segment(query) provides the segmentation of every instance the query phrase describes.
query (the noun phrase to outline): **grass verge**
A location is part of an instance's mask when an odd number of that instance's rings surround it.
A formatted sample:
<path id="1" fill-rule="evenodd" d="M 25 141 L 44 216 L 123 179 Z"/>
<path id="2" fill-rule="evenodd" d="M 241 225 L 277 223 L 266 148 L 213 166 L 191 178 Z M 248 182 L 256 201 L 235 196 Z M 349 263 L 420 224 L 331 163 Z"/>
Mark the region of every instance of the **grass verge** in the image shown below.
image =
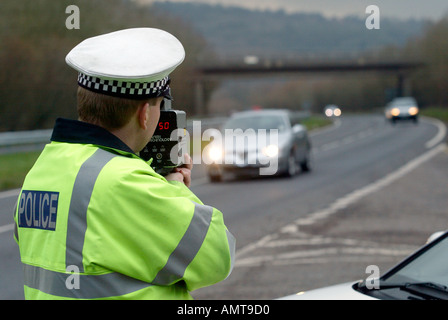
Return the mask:
<path id="1" fill-rule="evenodd" d="M 448 123 L 448 108 L 443 108 L 433 107 L 429 107 L 431 108 L 426 108 L 421 110 L 421 114 L 425 116 L 436 118 L 446 123 Z"/>
<path id="2" fill-rule="evenodd" d="M 0 155 L 0 191 L 8 190 L 18 188 L 22 186 L 25 177 L 37 159 L 41 152 L 24 152 L 22 153 L 17 153 Z M 302 123 L 309 131 L 321 127 L 331 124 L 332 120 L 319 116 L 312 116 L 307 119 L 303 120 Z M 208 142 L 209 141 L 201 141 L 201 151 Z"/>
<path id="3" fill-rule="evenodd" d="M 0 190 L 6 190 L 13 189 L 21 187 L 22 184 L 26 175 L 33 165 L 39 156 L 40 152 L 25 152 L 23 153 L 17 153 L 1 155 L 0 158 Z"/>

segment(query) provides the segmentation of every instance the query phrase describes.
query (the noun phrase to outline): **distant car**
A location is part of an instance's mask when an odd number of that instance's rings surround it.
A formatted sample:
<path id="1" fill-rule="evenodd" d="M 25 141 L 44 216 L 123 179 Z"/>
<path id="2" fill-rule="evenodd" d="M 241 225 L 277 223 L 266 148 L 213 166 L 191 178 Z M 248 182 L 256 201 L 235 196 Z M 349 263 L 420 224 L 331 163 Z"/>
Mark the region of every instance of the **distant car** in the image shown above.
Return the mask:
<path id="1" fill-rule="evenodd" d="M 207 167 L 208 175 L 211 181 L 220 181 L 225 173 L 231 173 L 237 176 L 248 175 L 263 175 L 262 169 L 271 169 L 275 170 L 265 175 L 279 175 L 294 176 L 299 170 L 306 171 L 311 170 L 311 145 L 306 128 L 299 123 L 299 114 L 288 110 L 255 110 L 235 113 L 225 122 L 221 132 L 225 136 L 214 140 L 203 149 L 208 163 Z M 234 143 L 237 139 L 241 143 Z"/>
<path id="2" fill-rule="evenodd" d="M 328 105 L 324 108 L 324 112 L 327 117 L 338 117 L 342 115 L 342 112 L 340 108 L 336 105 Z"/>
<path id="3" fill-rule="evenodd" d="M 402 97 L 400 98 L 396 98 L 387 105 L 385 109 L 385 115 L 386 119 L 392 121 L 390 122 L 395 123 L 399 120 L 410 120 L 417 124 L 418 120 L 419 110 L 417 102 L 414 98 L 410 97 Z"/>
<path id="4" fill-rule="evenodd" d="M 370 299 L 383 300 L 448 300 L 448 276 L 447 272 L 448 248 L 448 232 L 439 232 L 432 235 L 428 240 L 427 244 L 418 250 L 400 263 L 385 274 L 379 278 L 346 283 L 300 293 L 280 298 L 283 300 L 366 300 Z"/>

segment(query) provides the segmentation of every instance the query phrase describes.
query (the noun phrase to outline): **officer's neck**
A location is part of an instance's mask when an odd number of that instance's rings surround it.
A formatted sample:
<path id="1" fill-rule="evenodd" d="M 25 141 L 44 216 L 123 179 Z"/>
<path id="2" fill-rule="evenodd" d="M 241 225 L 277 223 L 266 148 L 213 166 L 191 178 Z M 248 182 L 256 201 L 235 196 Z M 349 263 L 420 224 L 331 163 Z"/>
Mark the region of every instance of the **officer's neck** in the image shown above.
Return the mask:
<path id="1" fill-rule="evenodd" d="M 126 144 L 130 149 L 134 151 L 134 153 L 137 153 L 145 146 L 141 147 L 142 143 L 142 139 L 140 136 L 139 131 L 129 126 L 124 126 L 124 127 L 117 129 L 111 130 L 109 131 L 113 134 Z"/>

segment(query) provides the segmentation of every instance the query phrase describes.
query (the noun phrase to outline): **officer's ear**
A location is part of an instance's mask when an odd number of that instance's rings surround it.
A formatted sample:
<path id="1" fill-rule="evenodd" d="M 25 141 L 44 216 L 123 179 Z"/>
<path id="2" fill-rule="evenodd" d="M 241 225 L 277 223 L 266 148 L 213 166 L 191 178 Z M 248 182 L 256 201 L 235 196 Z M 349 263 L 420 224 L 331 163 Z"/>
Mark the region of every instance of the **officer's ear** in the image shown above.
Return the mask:
<path id="1" fill-rule="evenodd" d="M 148 102 L 144 102 L 146 103 L 140 105 L 137 112 L 138 122 L 139 126 L 144 130 L 146 130 L 148 128 L 149 124 L 149 119 L 150 115 L 149 108 L 150 110 L 150 105 Z"/>
<path id="2" fill-rule="evenodd" d="M 161 102 L 163 101 L 163 97 L 159 97 L 155 98 L 152 98 L 142 103 L 139 107 L 138 112 L 137 110 L 139 126 L 145 130 L 149 127 L 155 127 L 158 121 L 160 116 L 160 112 Z"/>

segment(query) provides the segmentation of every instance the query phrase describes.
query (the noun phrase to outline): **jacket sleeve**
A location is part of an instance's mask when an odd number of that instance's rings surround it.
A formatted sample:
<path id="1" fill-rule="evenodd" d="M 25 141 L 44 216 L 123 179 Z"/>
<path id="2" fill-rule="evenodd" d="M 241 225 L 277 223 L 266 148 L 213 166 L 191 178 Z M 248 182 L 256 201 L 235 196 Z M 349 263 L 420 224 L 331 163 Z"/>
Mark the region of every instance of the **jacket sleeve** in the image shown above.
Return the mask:
<path id="1" fill-rule="evenodd" d="M 90 210 L 96 213 L 91 215 L 90 226 L 86 236 L 93 244 L 91 250 L 84 250 L 93 254 L 89 259 L 92 265 L 98 265 L 109 270 L 121 273 L 153 284 L 166 286 L 178 284 L 183 285 L 190 291 L 214 284 L 226 278 L 232 270 L 235 250 L 235 240 L 224 224 L 222 213 L 215 208 L 203 204 L 184 184 L 177 182 L 168 182 L 160 176 L 137 171 L 132 174 L 124 176 L 122 181 L 117 181 L 117 172 L 104 172 L 106 188 L 98 188 L 104 192 L 95 198 L 95 189 L 92 197 L 97 200 L 90 202 Z"/>
<path id="2" fill-rule="evenodd" d="M 214 207 L 204 205 L 183 183 L 169 182 L 179 188 L 179 194 L 183 194 L 191 203 L 191 209 L 193 213 L 189 225 L 175 250 L 171 254 L 164 268 L 160 270 L 153 282 L 157 284 L 171 284 L 180 280 L 184 281 L 189 291 L 214 284 L 227 278 L 233 269 L 235 252 L 235 238 L 228 230 L 224 223 L 222 213 Z"/>
<path id="3" fill-rule="evenodd" d="M 203 223 L 206 229 L 208 223 L 208 229 L 200 246 L 195 256 L 186 269 L 183 278 L 187 285 L 187 289 L 191 291 L 206 286 L 216 283 L 225 279 L 229 276 L 233 269 L 235 256 L 235 238 L 227 229 L 224 224 L 222 213 L 218 210 L 214 208 L 198 204 L 195 207 L 196 214 L 203 219 Z"/>

